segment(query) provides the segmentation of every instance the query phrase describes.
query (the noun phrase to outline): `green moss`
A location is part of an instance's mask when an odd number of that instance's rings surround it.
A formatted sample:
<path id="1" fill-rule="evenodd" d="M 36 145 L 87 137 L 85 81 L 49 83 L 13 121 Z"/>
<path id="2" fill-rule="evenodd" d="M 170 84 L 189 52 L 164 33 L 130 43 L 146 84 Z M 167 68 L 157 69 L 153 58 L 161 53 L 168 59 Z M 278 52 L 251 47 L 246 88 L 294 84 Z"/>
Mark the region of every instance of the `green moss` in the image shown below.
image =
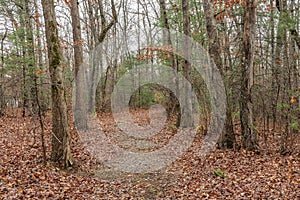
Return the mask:
<path id="1" fill-rule="evenodd" d="M 52 34 L 51 35 L 51 41 L 52 43 L 56 43 L 57 41 L 57 39 L 54 33 Z"/>
<path id="2" fill-rule="evenodd" d="M 59 54 L 56 54 L 55 52 L 55 57 L 54 55 L 53 59 L 51 63 L 51 68 L 52 66 L 55 70 L 60 64 L 60 58 Z"/>
<path id="3" fill-rule="evenodd" d="M 59 49 L 59 47 L 57 43 L 58 41 L 57 36 L 56 38 L 55 34 L 52 34 L 51 37 L 51 41 L 54 45 L 53 46 L 53 53 L 54 55 L 51 65 L 55 70 L 59 64 L 60 64 L 61 60 Z"/>

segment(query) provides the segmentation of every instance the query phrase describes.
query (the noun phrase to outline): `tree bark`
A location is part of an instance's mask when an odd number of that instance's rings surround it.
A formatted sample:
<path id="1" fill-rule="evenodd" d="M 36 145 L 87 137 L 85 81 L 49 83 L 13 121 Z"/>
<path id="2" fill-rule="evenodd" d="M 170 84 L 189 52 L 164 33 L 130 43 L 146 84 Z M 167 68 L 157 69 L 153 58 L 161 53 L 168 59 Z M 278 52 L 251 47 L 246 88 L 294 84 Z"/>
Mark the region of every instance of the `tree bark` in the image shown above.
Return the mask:
<path id="1" fill-rule="evenodd" d="M 255 39 L 256 12 L 256 8 L 257 4 L 256 0 L 250 0 L 246 2 L 245 8 L 244 23 L 243 45 L 244 51 L 244 55 L 242 64 L 241 75 L 241 88 L 240 111 L 240 115 L 242 134 L 242 145 L 244 149 L 251 150 L 256 150 L 258 146 L 257 141 L 257 136 L 254 128 L 253 115 L 253 106 L 251 96 L 251 90 L 254 83 L 253 72 L 254 57 Z"/>
<path id="2" fill-rule="evenodd" d="M 223 68 L 224 68 L 222 59 L 221 54 L 221 49 L 220 40 L 217 27 L 217 22 L 214 16 L 213 9 L 211 1 L 207 0 L 204 0 L 204 10 L 206 18 L 206 26 L 209 39 L 209 53 L 211 57 L 214 61 L 223 78 L 227 83 L 226 79 Z M 219 140 L 218 141 L 218 147 L 222 149 L 233 148 L 236 142 L 233 128 L 232 117 L 232 113 L 230 107 L 228 93 L 227 91 L 226 104 L 226 118 L 224 130 L 223 130 Z M 228 85 L 225 90 L 228 91 Z"/>
<path id="3" fill-rule="evenodd" d="M 192 95 L 190 94 L 190 90 L 188 90 L 189 85 L 184 86 L 185 90 L 183 92 L 185 104 L 186 106 L 181 109 L 184 117 L 182 123 L 183 127 L 193 127 L 194 125 L 193 119 L 191 115 L 192 111 Z M 190 12 L 190 7 L 189 0 L 182 0 L 182 7 L 183 27 L 183 32 L 185 36 L 191 37 Z M 183 73 L 189 84 L 191 84 L 191 66 L 190 61 L 189 59 L 185 59 L 183 65 Z M 189 39 L 187 39 L 183 42 L 186 43 L 183 45 L 185 54 L 185 58 L 190 57 L 190 48 Z"/>
<path id="4" fill-rule="evenodd" d="M 105 39 L 111 28 L 117 23 L 118 19 L 117 13 L 115 5 L 114 0 L 111 0 L 112 12 L 112 19 L 108 24 L 107 22 L 105 13 L 103 5 L 103 2 L 100 0 L 96 2 L 98 2 L 98 6 L 101 24 L 101 29 L 92 26 L 98 24 L 97 19 L 97 14 L 98 13 L 93 13 L 92 8 L 93 10 L 92 2 L 88 1 L 89 7 L 89 12 L 93 15 L 90 15 L 91 31 L 92 36 L 91 40 L 95 40 L 94 41 L 90 43 L 95 45 L 90 47 L 92 50 L 90 57 L 91 57 L 90 64 L 90 68 L 88 76 L 87 76 L 89 80 L 88 103 L 88 112 L 90 113 L 94 113 L 95 111 L 96 97 L 96 92 L 99 80 L 99 65 L 101 65 L 102 47 L 102 43 Z M 95 15 L 94 17 L 93 14 Z"/>
<path id="5" fill-rule="evenodd" d="M 166 4 L 165 0 L 161 0 L 159 1 L 160 5 L 160 12 L 162 24 L 164 29 L 163 32 L 163 45 L 173 46 L 171 39 L 170 28 L 169 22 L 167 14 Z M 180 111 L 180 106 L 177 100 L 175 95 L 170 92 L 169 95 L 170 100 L 167 109 L 168 118 L 172 117 L 173 114 L 177 114 L 176 125 L 178 128 L 180 125 L 181 114 Z M 176 59 L 175 52 L 170 53 L 170 64 L 173 69 L 177 71 L 178 71 L 177 63 L 175 59 Z M 179 94 L 179 81 L 176 75 L 175 81 L 174 79 L 175 83 L 176 93 Z"/>
<path id="6" fill-rule="evenodd" d="M 72 0 L 71 3 L 71 11 L 72 25 L 73 33 L 74 59 L 75 63 L 74 67 L 75 83 L 75 92 L 74 119 L 76 127 L 79 130 L 86 130 L 87 128 L 87 108 L 85 103 L 87 97 L 85 91 L 85 78 L 85 73 L 84 75 L 85 70 L 83 68 L 83 50 L 82 43 L 81 28 L 79 12 L 78 4 L 79 4 L 78 0 Z"/>
<path id="7" fill-rule="evenodd" d="M 1 39 L 0 48 L 1 52 L 1 56 L 0 73 L 0 82 L 2 82 L 4 77 L 3 71 L 4 67 L 3 68 L 4 64 L 4 41 L 7 36 L 7 32 L 8 32 L 7 28 L 5 28 L 5 32 Z M 4 95 L 4 86 L 2 83 L 0 86 L 0 117 L 4 115 L 5 102 Z"/>
<path id="8" fill-rule="evenodd" d="M 30 97 L 30 104 L 31 114 L 33 115 L 37 115 L 37 109 L 36 94 L 36 90 L 39 89 L 35 86 L 36 78 L 37 80 L 36 71 L 35 48 L 33 29 L 33 26 L 31 18 L 31 5 L 32 3 L 28 0 L 29 1 L 24 1 L 24 5 L 25 11 L 24 9 L 25 23 L 25 30 L 26 40 L 28 44 L 26 51 L 27 58 L 26 63 L 30 78 L 29 83 L 31 99 Z"/>
<path id="9" fill-rule="evenodd" d="M 69 130 L 67 112 L 67 108 L 65 96 L 65 90 L 63 81 L 63 76 L 62 57 L 58 35 L 57 25 L 54 4 L 54 0 L 42 0 L 42 4 L 44 16 L 46 33 L 46 38 L 48 50 L 49 68 L 50 75 L 51 79 L 51 87 L 52 109 L 52 145 L 51 160 L 67 167 L 71 166 L 73 163 L 71 156 L 70 141 L 70 134 Z"/>

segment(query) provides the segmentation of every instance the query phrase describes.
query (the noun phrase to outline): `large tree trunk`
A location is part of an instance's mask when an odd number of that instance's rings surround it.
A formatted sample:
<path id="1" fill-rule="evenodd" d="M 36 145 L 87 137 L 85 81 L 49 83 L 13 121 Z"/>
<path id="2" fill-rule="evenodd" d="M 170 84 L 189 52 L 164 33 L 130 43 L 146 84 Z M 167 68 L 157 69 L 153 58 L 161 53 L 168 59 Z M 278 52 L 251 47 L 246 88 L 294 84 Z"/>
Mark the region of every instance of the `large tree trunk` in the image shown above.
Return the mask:
<path id="1" fill-rule="evenodd" d="M 207 0 L 204 0 L 204 8 L 206 19 L 206 26 L 208 34 L 209 40 L 209 53 L 220 72 L 223 78 L 226 79 L 223 69 L 223 62 L 221 56 L 221 50 L 220 39 L 218 36 L 217 22 L 214 16 L 213 9 L 211 1 Z M 233 129 L 232 118 L 232 113 L 230 108 L 228 92 L 227 91 L 226 104 L 226 118 L 224 130 L 223 130 L 220 138 L 218 141 L 218 147 L 222 149 L 231 148 L 233 148 L 236 141 Z M 225 90 L 228 91 L 228 85 Z"/>
<path id="2" fill-rule="evenodd" d="M 257 138 L 256 133 L 254 128 L 253 115 L 253 106 L 251 98 L 251 90 L 254 82 L 253 73 L 254 56 L 255 36 L 256 14 L 256 8 L 257 4 L 256 0 L 250 0 L 246 2 L 244 21 L 244 31 L 243 40 L 244 56 L 242 62 L 241 92 L 240 107 L 240 116 L 242 132 L 242 147 L 248 150 L 253 150 L 257 149 Z"/>
<path id="3" fill-rule="evenodd" d="M 63 164 L 65 168 L 73 164 L 71 157 L 70 142 L 70 137 L 67 114 L 67 109 L 65 95 L 65 90 L 63 81 L 63 69 L 61 61 L 62 57 L 58 35 L 57 25 L 54 4 L 53 0 L 42 0 L 42 4 L 43 8 L 44 18 L 46 26 L 46 38 L 48 49 L 49 68 L 51 80 L 52 104 L 52 130 L 53 134 L 52 141 L 52 145 L 51 160 L 58 163 Z"/>
<path id="4" fill-rule="evenodd" d="M 72 0 L 71 3 L 71 12 L 72 22 L 74 49 L 74 55 L 75 65 L 74 69 L 75 77 L 75 94 L 74 117 L 76 128 L 80 130 L 84 130 L 87 129 L 87 105 L 84 103 L 87 101 L 87 97 L 85 91 L 86 87 L 84 87 L 85 85 L 85 73 L 84 75 L 85 70 L 83 68 L 83 52 L 81 32 L 80 17 L 79 15 L 78 0 Z"/>

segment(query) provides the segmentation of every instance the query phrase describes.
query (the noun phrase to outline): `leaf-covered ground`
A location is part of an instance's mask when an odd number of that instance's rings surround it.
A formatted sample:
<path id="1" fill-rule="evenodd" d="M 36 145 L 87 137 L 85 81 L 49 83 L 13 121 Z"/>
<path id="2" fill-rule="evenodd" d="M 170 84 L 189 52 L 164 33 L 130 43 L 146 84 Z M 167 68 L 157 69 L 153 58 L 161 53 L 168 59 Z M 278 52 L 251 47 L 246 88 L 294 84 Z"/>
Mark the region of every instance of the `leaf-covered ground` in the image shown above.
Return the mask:
<path id="1" fill-rule="evenodd" d="M 36 122 L 29 117 L 21 118 L 17 111 L 12 111 L 7 115 L 0 118 L 0 199 L 289 199 L 300 199 L 300 168 L 299 137 L 295 139 L 296 143 L 294 153 L 287 156 L 280 156 L 277 151 L 280 140 L 277 134 L 269 137 L 268 143 L 261 143 L 262 150 L 258 153 L 241 150 L 229 151 L 215 151 L 208 154 L 204 157 L 197 155 L 204 135 L 197 134 L 193 144 L 186 153 L 169 167 L 152 173 L 136 174 L 117 172 L 96 161 L 85 151 L 73 128 L 72 130 L 72 150 L 77 166 L 71 170 L 61 170 L 49 162 L 47 166 L 43 166 L 41 142 L 39 129 L 35 127 Z M 111 114 L 104 114 L 99 117 L 107 135 L 119 142 L 123 142 L 113 135 L 117 130 Z M 154 144 L 163 145 L 165 140 L 174 135 L 174 126 L 166 125 L 159 135 L 151 139 Z M 46 128 L 47 156 L 50 157 L 51 132 L 50 116 L 46 116 Z M 143 125 L 149 123 L 145 111 L 140 111 L 135 114 L 135 120 Z"/>

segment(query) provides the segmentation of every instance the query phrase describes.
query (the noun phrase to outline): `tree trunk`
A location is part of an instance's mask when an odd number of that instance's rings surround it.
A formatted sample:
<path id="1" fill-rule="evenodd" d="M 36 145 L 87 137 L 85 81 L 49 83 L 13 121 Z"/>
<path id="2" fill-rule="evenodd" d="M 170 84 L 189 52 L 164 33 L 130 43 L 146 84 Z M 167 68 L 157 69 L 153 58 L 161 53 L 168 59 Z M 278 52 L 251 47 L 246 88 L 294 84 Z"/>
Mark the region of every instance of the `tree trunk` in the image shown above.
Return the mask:
<path id="1" fill-rule="evenodd" d="M 162 24 L 164 29 L 163 32 L 163 45 L 173 46 L 171 39 L 170 30 L 169 20 L 168 19 L 165 0 L 161 0 L 159 1 L 160 5 L 160 12 Z M 169 93 L 169 98 L 170 98 L 169 102 L 167 109 L 168 118 L 172 117 L 173 114 L 177 114 L 176 125 L 178 128 L 180 125 L 181 114 L 180 111 L 180 106 L 177 100 L 175 95 L 170 92 Z M 176 58 L 175 53 L 171 53 L 170 56 L 170 63 L 172 68 L 177 71 L 177 63 L 175 60 Z M 176 75 L 175 82 L 176 93 L 179 94 L 179 81 L 177 76 Z"/>
<path id="2" fill-rule="evenodd" d="M 185 88 L 183 92 L 186 107 L 181 108 L 184 117 L 183 120 L 182 125 L 185 127 L 193 127 L 194 125 L 193 119 L 191 115 L 192 111 L 192 96 L 189 89 L 188 90 L 189 85 L 185 85 L 184 88 Z M 182 7 L 183 27 L 183 32 L 186 36 L 191 37 L 191 36 L 190 13 L 189 15 L 190 9 L 189 0 L 182 0 Z M 190 60 L 185 59 L 183 65 L 183 73 L 189 84 L 191 84 L 191 67 Z M 189 58 L 191 53 L 189 47 L 190 49 L 189 39 L 187 39 L 183 42 L 186 43 L 183 45 L 186 59 L 188 56 Z"/>
<path id="3" fill-rule="evenodd" d="M 28 0 L 29 1 L 24 1 L 24 5 L 25 9 L 24 13 L 25 19 L 25 30 L 26 40 L 28 44 L 27 48 L 26 49 L 26 53 L 27 57 L 26 64 L 29 71 L 30 81 L 29 79 L 30 93 L 30 109 L 32 116 L 37 115 L 37 110 L 36 93 L 37 87 L 35 87 L 35 83 L 37 78 L 36 73 L 36 65 L 35 54 L 35 50 L 34 45 L 35 47 L 33 31 L 33 26 L 31 18 L 31 5 L 32 3 Z"/>
<path id="4" fill-rule="evenodd" d="M 211 1 L 207 0 L 204 0 L 204 8 L 206 19 L 206 24 L 209 40 L 209 53 L 220 72 L 224 80 L 225 79 L 226 79 L 223 69 L 224 68 L 222 59 L 221 54 L 221 50 L 220 39 L 218 36 L 217 22 L 214 16 L 213 9 Z M 228 95 L 227 93 L 226 102 L 226 118 L 224 130 L 223 130 L 219 140 L 218 141 L 218 147 L 222 149 L 231 148 L 233 148 L 236 142 L 234 133 L 233 128 L 232 117 L 232 113 L 230 108 Z M 225 90 L 228 91 L 228 85 Z"/>
<path id="5" fill-rule="evenodd" d="M 0 48 L 1 52 L 0 69 L 0 82 L 2 82 L 4 77 L 3 71 L 4 67 L 3 68 L 4 64 L 4 40 L 6 39 L 8 30 L 7 29 L 6 27 L 5 32 L 1 39 Z M 4 115 L 5 102 L 4 95 L 4 86 L 2 83 L 0 86 L 0 117 Z"/>
<path id="6" fill-rule="evenodd" d="M 242 80 L 241 85 L 240 113 L 241 126 L 242 130 L 242 145 L 244 149 L 251 150 L 257 150 L 257 138 L 256 133 L 254 128 L 253 115 L 253 106 L 251 96 L 251 90 L 254 82 L 253 75 L 254 53 L 255 38 L 256 12 L 256 8 L 257 4 L 256 0 L 250 0 L 246 2 L 244 21 L 244 29 L 243 42 L 244 54 L 241 71 L 242 75 L 241 80 Z"/>
<path id="7" fill-rule="evenodd" d="M 89 81 L 88 92 L 88 113 L 95 113 L 96 96 L 96 92 L 99 80 L 99 71 L 103 74 L 103 69 L 98 67 L 101 66 L 102 52 L 102 43 L 105 39 L 111 28 L 117 23 L 118 19 L 117 13 L 115 5 L 114 0 L 110 0 L 112 8 L 112 20 L 107 24 L 106 16 L 103 5 L 103 2 L 100 0 L 98 3 L 99 14 L 100 16 L 101 28 L 95 28 L 96 24 L 98 24 L 98 18 L 97 13 L 93 13 L 93 5 L 92 1 L 88 1 L 89 11 L 90 15 L 91 31 L 92 38 L 90 43 L 95 46 L 90 46 L 91 51 L 90 60 L 90 68 L 89 73 L 87 76 Z"/>
<path id="8" fill-rule="evenodd" d="M 81 29 L 79 11 L 78 4 L 79 4 L 78 0 L 74 0 L 72 1 L 71 2 L 71 12 L 72 22 L 74 49 L 74 56 L 75 64 L 74 68 L 75 80 L 75 98 L 74 113 L 74 117 L 76 128 L 80 130 L 84 130 L 87 129 L 87 108 L 85 104 L 85 103 L 87 99 L 85 91 L 86 87 L 84 87 L 85 85 L 85 73 L 84 75 L 85 70 L 83 68 L 83 49 L 82 44 Z"/>
<path id="9" fill-rule="evenodd" d="M 23 60 L 22 63 L 23 89 L 22 94 L 23 92 L 23 102 L 22 113 L 22 117 L 25 117 L 26 115 L 26 110 L 28 106 L 28 102 L 29 98 L 28 93 L 28 89 L 27 85 L 28 79 L 27 80 L 28 73 L 27 75 L 28 68 L 26 64 L 25 60 Z M 19 14 L 20 26 L 21 31 L 20 32 L 18 35 L 19 38 L 21 42 L 20 49 L 22 58 L 26 58 L 27 47 L 24 47 L 26 46 L 21 44 L 26 42 L 26 37 L 25 39 L 26 33 L 26 27 L 25 29 L 26 22 L 24 19 L 24 14 L 23 7 L 22 7 L 18 14 Z"/>
<path id="10" fill-rule="evenodd" d="M 58 35 L 57 25 L 55 12 L 53 0 L 42 0 L 42 4 L 44 16 L 46 33 L 46 38 L 48 49 L 49 69 L 51 80 L 52 114 L 52 145 L 51 160 L 60 164 L 64 164 L 64 167 L 70 167 L 73 163 L 71 158 L 70 141 L 70 137 L 67 114 L 67 108 L 65 96 L 65 90 L 63 81 L 63 76 L 62 57 Z"/>

